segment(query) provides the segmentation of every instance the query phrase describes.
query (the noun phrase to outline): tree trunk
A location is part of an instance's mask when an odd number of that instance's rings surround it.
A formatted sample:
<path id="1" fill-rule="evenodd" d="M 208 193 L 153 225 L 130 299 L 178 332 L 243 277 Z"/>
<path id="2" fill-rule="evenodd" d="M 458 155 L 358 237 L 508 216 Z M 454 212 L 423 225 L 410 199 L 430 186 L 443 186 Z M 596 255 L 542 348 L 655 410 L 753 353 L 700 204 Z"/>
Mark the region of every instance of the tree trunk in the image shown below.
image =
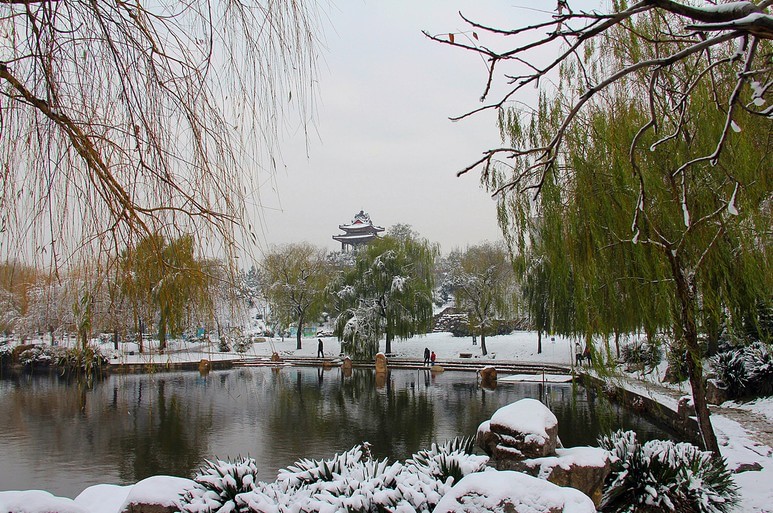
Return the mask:
<path id="1" fill-rule="evenodd" d="M 392 349 L 391 345 L 393 336 L 391 332 L 387 330 L 386 333 L 385 353 L 387 354 L 391 354 L 392 353 Z"/>
<path id="2" fill-rule="evenodd" d="M 696 413 L 700 435 L 705 449 L 721 457 L 719 446 L 710 419 L 710 412 L 707 405 L 703 374 L 702 353 L 698 341 L 698 335 L 695 320 L 695 307 L 694 290 L 680 263 L 679 257 L 669 250 L 668 252 L 680 307 L 680 318 L 682 334 L 688 354 L 687 359 L 687 366 L 693 401 Z"/>
<path id="3" fill-rule="evenodd" d="M 615 331 L 615 342 L 616 354 L 616 358 L 619 362 L 620 358 L 620 348 L 619 339 L 620 335 L 618 331 Z"/>
<path id="4" fill-rule="evenodd" d="M 166 350 L 166 316 L 162 313 L 160 317 L 159 326 L 159 352 L 162 353 Z"/>
<path id="5" fill-rule="evenodd" d="M 301 343 L 303 326 L 304 319 L 303 315 L 300 315 L 298 319 L 298 327 L 296 335 L 296 342 L 297 340 L 296 349 L 301 351 L 302 347 L 302 341 Z"/>
<path id="6" fill-rule="evenodd" d="M 542 333 L 541 329 L 538 329 L 538 349 L 538 354 L 541 354 L 542 352 Z"/>
<path id="7" fill-rule="evenodd" d="M 487 351 L 485 335 L 485 329 L 481 327 L 481 337 L 480 335 L 481 341 L 481 345 L 482 355 L 485 356 L 487 355 Z"/>

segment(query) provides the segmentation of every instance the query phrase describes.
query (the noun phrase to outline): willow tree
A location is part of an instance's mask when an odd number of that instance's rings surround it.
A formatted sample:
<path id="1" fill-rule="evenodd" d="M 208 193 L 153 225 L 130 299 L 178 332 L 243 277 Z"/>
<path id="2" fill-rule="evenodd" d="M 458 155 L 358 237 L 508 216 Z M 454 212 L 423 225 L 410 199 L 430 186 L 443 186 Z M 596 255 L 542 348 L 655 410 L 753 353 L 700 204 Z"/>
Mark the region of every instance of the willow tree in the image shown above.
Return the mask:
<path id="1" fill-rule="evenodd" d="M 765 113 L 770 71 L 764 64 L 771 51 L 770 42 L 748 31 L 716 28 L 720 35 L 691 32 L 690 18 L 656 9 L 656 5 L 676 3 L 643 1 L 631 7 L 616 5 L 620 13 L 596 18 L 595 28 L 566 34 L 571 49 L 562 63 L 558 89 L 542 95 L 537 112 L 529 113 L 500 108 L 500 122 L 507 148 L 490 152 L 485 158 L 484 182 L 500 199 L 500 220 L 516 250 L 526 253 L 536 231 L 540 250 L 548 262 L 561 262 L 570 277 L 575 316 L 569 331 L 588 336 L 641 328 L 650 333 L 667 330 L 672 336 L 672 345 L 686 349 L 688 374 L 704 448 L 720 454 L 706 403 L 702 362 L 705 354 L 698 337 L 719 314 L 728 314 L 737 321 L 752 310 L 757 299 L 768 297 L 771 284 L 770 219 L 771 120 Z M 513 162 L 495 164 L 494 155 L 509 155 Z"/>
<path id="2" fill-rule="evenodd" d="M 304 325 L 311 320 L 316 320 L 323 311 L 326 289 L 331 278 L 331 271 L 324 251 L 308 243 L 298 243 L 275 248 L 263 259 L 262 266 L 266 297 L 273 317 L 286 325 L 292 322 L 297 323 L 297 350 L 302 348 L 302 333 Z"/>
<path id="3" fill-rule="evenodd" d="M 386 336 L 385 353 L 392 353 L 392 340 L 396 337 L 405 338 L 429 331 L 432 315 L 432 300 L 434 285 L 434 261 L 438 251 L 436 246 L 423 239 L 412 235 L 401 237 L 387 236 L 377 239 L 358 251 L 354 267 L 344 273 L 334 287 L 334 294 L 339 312 L 335 327 L 336 335 L 343 340 L 343 346 L 351 354 L 364 357 L 371 357 L 375 355 L 381 335 Z"/>
<path id="4" fill-rule="evenodd" d="M 503 244 L 485 243 L 469 247 L 459 256 L 450 272 L 457 306 L 466 310 L 473 326 L 473 332 L 477 331 L 480 335 L 482 355 L 487 355 L 486 336 L 497 316 L 506 316 L 514 312 L 514 306 L 516 298 L 515 276 L 509 254 Z"/>
<path id="5" fill-rule="evenodd" d="M 226 251 L 243 238 L 234 235 L 240 225 L 249 232 L 245 199 L 264 180 L 257 176 L 259 168 L 269 171 L 276 155 L 278 126 L 295 109 L 306 122 L 316 66 L 317 18 L 313 5 L 294 1 L 256 2 L 239 0 L 134 2 L 75 0 L 0 1 L 0 109 L 2 120 L 0 124 L 0 229 L 3 233 L 0 251 L 56 265 L 84 248 L 114 253 L 165 227 L 178 233 L 195 233 L 223 243 Z"/>
<path id="6" fill-rule="evenodd" d="M 197 305 L 209 309 L 208 300 L 213 273 L 209 263 L 196 257 L 193 238 L 187 235 L 168 241 L 162 236 L 158 234 L 144 238 L 137 246 L 125 250 L 121 257 L 122 279 L 122 291 L 134 306 L 137 326 L 143 320 L 157 323 L 160 352 L 165 350 L 168 336 L 180 336 L 189 325 L 189 311 L 192 306 Z M 143 343 L 140 339 L 140 351 Z"/>

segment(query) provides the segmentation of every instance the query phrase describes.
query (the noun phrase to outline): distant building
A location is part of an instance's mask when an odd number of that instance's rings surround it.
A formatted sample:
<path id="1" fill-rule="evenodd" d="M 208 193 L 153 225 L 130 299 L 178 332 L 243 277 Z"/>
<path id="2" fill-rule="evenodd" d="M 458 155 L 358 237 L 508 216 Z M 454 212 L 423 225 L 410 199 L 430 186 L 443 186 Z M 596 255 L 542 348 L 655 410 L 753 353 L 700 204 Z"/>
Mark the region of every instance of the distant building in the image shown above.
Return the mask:
<path id="1" fill-rule="evenodd" d="M 339 229 L 346 233 L 331 237 L 337 241 L 341 242 L 341 251 L 347 251 L 352 248 L 366 244 L 378 237 L 378 233 L 385 231 L 383 227 L 373 225 L 369 215 L 361 210 L 354 218 L 350 224 L 339 225 Z"/>

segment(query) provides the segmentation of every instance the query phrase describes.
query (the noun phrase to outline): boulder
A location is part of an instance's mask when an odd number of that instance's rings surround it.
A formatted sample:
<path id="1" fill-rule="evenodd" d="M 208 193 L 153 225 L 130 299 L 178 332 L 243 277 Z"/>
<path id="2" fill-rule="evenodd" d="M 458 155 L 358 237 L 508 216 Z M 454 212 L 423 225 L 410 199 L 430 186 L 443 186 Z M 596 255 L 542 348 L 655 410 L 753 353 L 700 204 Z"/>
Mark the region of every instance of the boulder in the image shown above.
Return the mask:
<path id="1" fill-rule="evenodd" d="M 595 513 L 596 510 L 592 500 L 579 491 L 572 488 L 561 487 L 547 481 L 536 478 L 520 472 L 491 470 L 469 474 L 461 479 L 437 504 L 433 513 L 475 513 L 479 512 L 506 513 L 526 512 L 533 513 Z"/>
<path id="2" fill-rule="evenodd" d="M 728 391 L 726 385 L 722 381 L 715 379 L 707 379 L 705 387 L 706 400 L 709 404 L 720 405 L 729 399 Z"/>
<path id="3" fill-rule="evenodd" d="M 204 375 L 210 372 L 212 367 L 211 362 L 207 359 L 201 359 L 198 365 L 198 369 L 201 374 Z"/>
<path id="4" fill-rule="evenodd" d="M 352 361 L 350 357 L 346 356 L 343 360 L 342 365 L 343 370 L 347 370 L 351 371 L 353 367 L 353 365 Z"/>
<path id="5" fill-rule="evenodd" d="M 0 491 L 0 511 L 4 512 L 21 513 L 89 513 L 89 510 L 78 504 L 70 498 L 58 497 L 48 492 L 40 490 L 28 490 L 24 491 Z"/>
<path id="6" fill-rule="evenodd" d="M 479 373 L 481 380 L 481 385 L 486 388 L 496 388 L 497 382 L 497 372 L 494 366 L 487 366 L 479 371 Z"/>
<path id="7" fill-rule="evenodd" d="M 495 460 L 538 458 L 553 455 L 558 443 L 557 435 L 558 429 L 558 423 L 554 414 L 543 404 L 539 401 L 534 399 L 523 399 L 498 409 L 492 416 L 490 422 L 490 429 L 499 438 L 492 455 Z"/>
<path id="8" fill-rule="evenodd" d="M 271 361 L 274 362 L 281 362 L 282 360 L 278 353 L 277 352 L 273 352 L 271 357 Z"/>
<path id="9" fill-rule="evenodd" d="M 610 471 L 609 453 L 601 448 L 589 447 L 575 447 L 566 449 L 556 449 L 556 456 L 523 460 L 512 465 L 509 470 L 518 470 L 539 478 L 544 479 L 559 486 L 575 488 L 591 498 L 597 507 L 600 503 L 602 498 L 604 482 Z"/>
<path id="10" fill-rule="evenodd" d="M 118 511 L 122 513 L 172 513 L 180 511 L 181 505 L 179 499 L 186 492 L 196 486 L 195 482 L 189 479 L 170 476 L 152 476 L 141 481 L 132 486 L 122 506 Z"/>

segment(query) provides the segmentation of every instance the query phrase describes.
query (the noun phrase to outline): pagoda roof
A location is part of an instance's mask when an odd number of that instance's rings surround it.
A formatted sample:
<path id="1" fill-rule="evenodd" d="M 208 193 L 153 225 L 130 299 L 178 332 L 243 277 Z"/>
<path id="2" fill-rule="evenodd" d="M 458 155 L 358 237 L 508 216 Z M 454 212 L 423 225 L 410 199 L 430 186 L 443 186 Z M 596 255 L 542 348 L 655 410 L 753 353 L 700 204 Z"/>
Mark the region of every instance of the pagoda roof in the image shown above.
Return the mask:
<path id="1" fill-rule="evenodd" d="M 333 236 L 332 238 L 340 242 L 351 243 L 366 242 L 371 240 L 377 237 L 375 233 L 365 233 L 361 234 L 345 234 Z"/>

